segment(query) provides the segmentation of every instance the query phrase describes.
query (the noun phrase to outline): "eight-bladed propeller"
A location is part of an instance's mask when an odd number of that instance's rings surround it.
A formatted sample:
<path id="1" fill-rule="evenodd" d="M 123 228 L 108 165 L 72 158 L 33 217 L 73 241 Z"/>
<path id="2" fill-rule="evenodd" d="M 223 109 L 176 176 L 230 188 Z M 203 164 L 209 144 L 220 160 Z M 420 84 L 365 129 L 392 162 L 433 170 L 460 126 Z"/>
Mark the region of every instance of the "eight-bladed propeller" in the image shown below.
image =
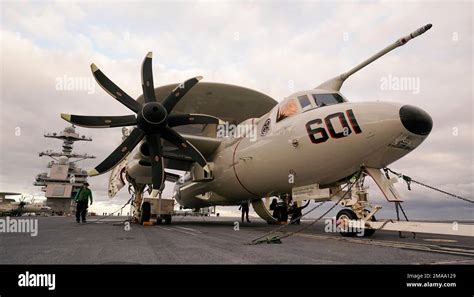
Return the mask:
<path id="1" fill-rule="evenodd" d="M 107 158 L 88 173 L 91 176 L 105 173 L 114 167 L 125 157 L 145 138 L 150 150 L 150 159 L 152 167 L 152 181 L 154 190 L 161 190 L 164 183 L 164 168 L 162 152 L 162 139 L 167 140 L 193 159 L 209 173 L 209 168 L 205 159 L 202 155 L 192 144 L 171 128 L 176 126 L 192 124 L 219 124 L 219 119 L 208 115 L 192 114 L 186 114 L 170 115 L 171 111 L 185 94 L 203 78 L 199 76 L 189 79 L 177 86 L 165 99 L 162 103 L 156 101 L 154 89 L 152 69 L 152 54 L 150 51 L 143 61 L 141 72 L 144 103 L 141 104 L 128 95 L 99 70 L 95 64 L 91 64 L 91 69 L 96 80 L 103 89 L 128 108 L 136 113 L 136 115 L 114 116 L 88 116 L 61 114 L 61 117 L 67 121 L 76 125 L 91 128 L 103 128 L 129 126 L 136 126 L 130 134 Z"/>

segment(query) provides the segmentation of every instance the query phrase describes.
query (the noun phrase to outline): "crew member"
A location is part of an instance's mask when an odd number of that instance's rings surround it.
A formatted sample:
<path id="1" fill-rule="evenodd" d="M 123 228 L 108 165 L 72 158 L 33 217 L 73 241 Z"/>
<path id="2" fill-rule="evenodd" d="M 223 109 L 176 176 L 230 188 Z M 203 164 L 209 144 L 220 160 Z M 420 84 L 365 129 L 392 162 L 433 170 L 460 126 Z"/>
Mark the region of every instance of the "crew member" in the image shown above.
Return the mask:
<path id="1" fill-rule="evenodd" d="M 87 211 L 89 203 L 89 198 L 90 200 L 90 204 L 91 206 L 93 202 L 92 193 L 90 189 L 89 190 L 89 185 L 86 181 L 76 194 L 75 198 L 74 199 L 76 202 L 76 222 L 80 224 L 80 219 L 82 219 L 82 223 L 86 223 L 86 219 Z"/>
<path id="2" fill-rule="evenodd" d="M 278 207 L 276 207 L 280 210 L 280 214 L 279 223 L 284 223 L 286 224 L 288 220 L 288 204 L 291 198 L 290 198 L 289 194 L 284 194 L 286 195 L 281 195 L 280 198 L 283 201 L 280 203 L 278 203 Z"/>
<path id="3" fill-rule="evenodd" d="M 245 201 L 240 205 L 239 210 L 241 209 L 242 213 L 241 217 L 241 221 L 244 222 L 244 214 L 246 217 L 246 221 L 250 223 L 249 216 L 249 202 L 247 201 Z"/>
<path id="4" fill-rule="evenodd" d="M 272 216 L 278 220 L 279 220 L 280 215 L 280 211 L 277 206 L 278 206 L 278 203 L 276 198 L 274 198 L 271 203 L 269 207 L 269 209 L 273 211 L 273 212 Z"/>
<path id="5" fill-rule="evenodd" d="M 302 209 L 306 208 L 309 205 L 310 201 L 309 199 L 304 207 L 298 207 L 298 204 L 295 200 L 290 208 L 290 209 L 289 213 L 292 214 L 291 219 L 292 224 L 300 224 L 300 219 L 302 215 Z"/>

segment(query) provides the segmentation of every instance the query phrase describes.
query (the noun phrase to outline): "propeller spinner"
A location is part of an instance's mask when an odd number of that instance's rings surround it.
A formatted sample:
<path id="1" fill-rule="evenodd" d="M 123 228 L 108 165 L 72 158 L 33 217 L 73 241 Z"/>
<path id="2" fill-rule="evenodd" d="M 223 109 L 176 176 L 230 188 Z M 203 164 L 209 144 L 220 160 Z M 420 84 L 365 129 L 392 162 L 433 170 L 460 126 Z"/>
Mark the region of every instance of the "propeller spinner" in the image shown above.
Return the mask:
<path id="1" fill-rule="evenodd" d="M 154 190 L 162 190 L 165 176 L 162 149 L 162 139 L 166 140 L 176 146 L 185 154 L 189 156 L 209 173 L 209 168 L 205 159 L 202 155 L 194 146 L 171 127 L 190 124 L 218 124 L 220 119 L 208 115 L 192 114 L 171 114 L 172 110 L 184 95 L 203 78 L 199 76 L 189 79 L 177 86 L 161 103 L 156 101 L 154 89 L 152 69 L 152 55 L 150 51 L 145 58 L 142 64 L 141 74 L 144 103 L 141 104 L 132 98 L 111 81 L 95 64 L 91 64 L 91 69 L 96 80 L 103 89 L 118 101 L 137 114 L 135 115 L 113 116 L 89 116 L 61 114 L 63 119 L 76 125 L 91 128 L 104 128 L 130 126 L 136 126 L 130 134 L 108 157 L 93 169 L 88 172 L 89 176 L 102 174 L 112 169 L 124 158 L 145 138 L 150 150 L 150 158 L 152 170 L 152 182 Z"/>

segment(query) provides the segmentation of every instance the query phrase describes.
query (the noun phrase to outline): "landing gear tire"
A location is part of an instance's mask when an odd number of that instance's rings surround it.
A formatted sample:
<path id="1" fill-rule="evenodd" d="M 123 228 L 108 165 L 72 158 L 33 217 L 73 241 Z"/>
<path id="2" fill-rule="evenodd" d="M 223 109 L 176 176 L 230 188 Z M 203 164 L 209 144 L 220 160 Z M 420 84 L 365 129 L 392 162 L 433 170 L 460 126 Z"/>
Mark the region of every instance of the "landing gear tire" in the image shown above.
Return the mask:
<path id="1" fill-rule="evenodd" d="M 151 206 L 149 202 L 144 202 L 142 205 L 141 210 L 140 223 L 142 226 L 144 222 L 148 222 L 150 220 L 151 214 Z"/>
<path id="2" fill-rule="evenodd" d="M 344 228 L 347 226 L 344 226 L 339 227 L 342 224 L 346 224 L 344 223 L 351 220 L 357 220 L 359 219 L 354 211 L 353 211 L 349 209 L 344 209 L 340 211 L 339 212 L 336 217 L 337 222 L 340 222 L 338 226 L 338 227 L 340 228 Z M 339 233 L 344 237 L 368 237 L 372 236 L 375 232 L 377 230 L 373 229 L 364 228 L 362 231 L 342 231 L 342 229 Z M 373 216 L 372 215 L 371 221 L 376 221 L 375 217 Z"/>
<path id="3" fill-rule="evenodd" d="M 353 237 L 357 235 L 357 232 L 354 232 L 344 231 L 348 226 L 348 221 L 353 220 L 357 220 L 358 218 L 357 216 L 352 210 L 348 209 L 341 209 L 336 216 L 336 220 L 338 223 L 338 229 L 340 229 L 339 233 L 344 237 Z"/>

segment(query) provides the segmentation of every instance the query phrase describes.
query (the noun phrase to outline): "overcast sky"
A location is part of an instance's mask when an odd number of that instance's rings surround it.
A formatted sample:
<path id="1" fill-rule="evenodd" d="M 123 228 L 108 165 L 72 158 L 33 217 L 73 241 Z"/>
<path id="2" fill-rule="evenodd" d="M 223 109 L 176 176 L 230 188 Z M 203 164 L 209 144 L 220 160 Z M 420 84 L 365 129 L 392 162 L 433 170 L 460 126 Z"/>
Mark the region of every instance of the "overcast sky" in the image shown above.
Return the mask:
<path id="1" fill-rule="evenodd" d="M 433 132 L 420 147 L 389 167 L 419 180 L 472 199 L 474 190 L 473 143 L 473 2 L 364 1 L 344 2 L 294 1 L 282 2 L 254 1 L 238 2 L 153 2 L 133 3 L 125 1 L 45 2 L 1 1 L 0 191 L 20 191 L 26 193 L 39 193 L 40 189 L 32 185 L 35 175 L 46 170 L 47 158 L 39 158 L 37 152 L 48 149 L 60 149 L 61 141 L 43 138 L 43 132 L 59 132 L 67 125 L 59 116 L 60 112 L 96 115 L 122 115 L 130 112 L 100 88 L 91 75 L 89 66 L 93 61 L 115 82 L 131 96 L 137 97 L 141 94 L 140 69 L 142 60 L 148 51 L 153 51 L 155 86 L 182 81 L 192 76 L 203 75 L 204 81 L 237 84 L 263 92 L 279 101 L 295 91 L 312 88 L 351 67 L 397 39 L 428 23 L 434 24 L 431 30 L 384 57 L 349 79 L 340 91 L 352 102 L 384 100 L 416 105 L 430 113 L 434 121 Z M 417 218 L 474 219 L 472 205 L 414 185 L 410 193 L 403 184 L 399 184 L 408 214 Z M 79 133 L 94 137 L 94 142 L 77 144 L 74 151 L 95 154 L 99 159 L 80 163 L 86 168 L 94 167 L 120 143 L 121 135 L 120 128 L 98 130 L 78 128 Z M 107 201 L 107 175 L 89 179 L 97 201 L 93 209 L 100 212 L 115 209 L 129 199 L 125 188 L 115 200 Z M 383 81 L 409 77 L 420 86 L 407 90 L 383 87 Z M 372 186 L 371 194 L 375 204 L 383 204 L 380 191 Z M 71 90 L 61 89 L 61 83 L 70 79 L 78 84 Z M 167 183 L 166 193 L 171 193 L 172 184 Z M 384 215 L 389 216 L 392 209 L 386 208 Z"/>

